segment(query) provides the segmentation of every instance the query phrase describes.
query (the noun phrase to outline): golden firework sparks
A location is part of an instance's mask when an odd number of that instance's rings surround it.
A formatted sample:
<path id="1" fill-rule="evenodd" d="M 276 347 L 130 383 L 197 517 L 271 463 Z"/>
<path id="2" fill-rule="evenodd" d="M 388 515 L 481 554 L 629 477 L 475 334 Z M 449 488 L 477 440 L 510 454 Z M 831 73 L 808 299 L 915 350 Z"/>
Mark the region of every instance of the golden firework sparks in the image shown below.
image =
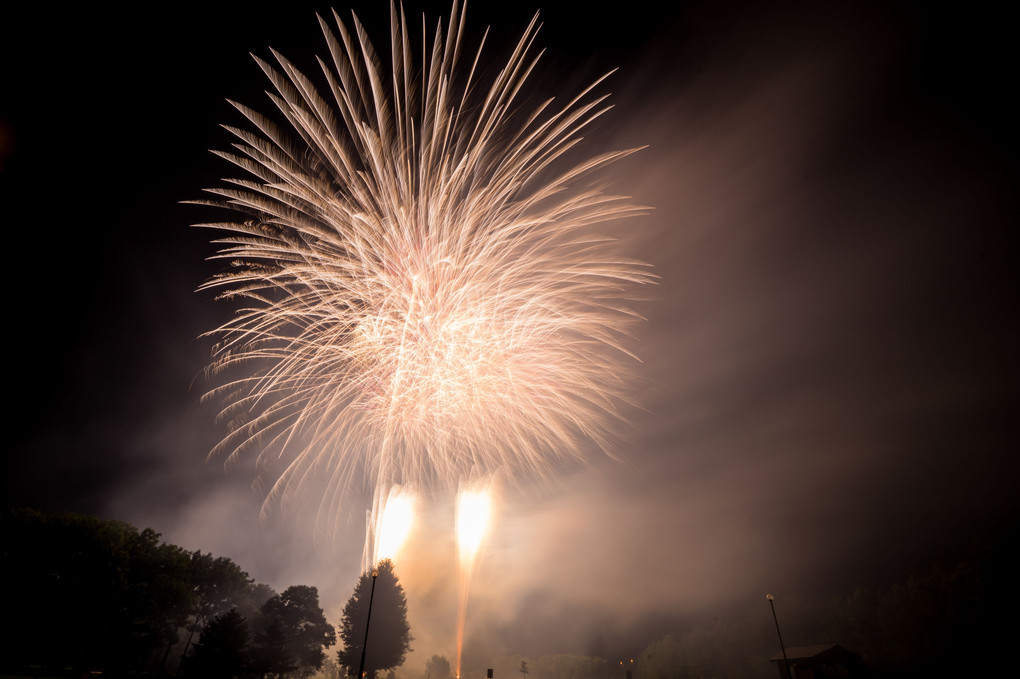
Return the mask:
<path id="1" fill-rule="evenodd" d="M 373 490 L 377 503 L 395 486 L 421 491 L 453 490 L 464 480 L 499 477 L 511 480 L 547 475 L 561 462 L 587 459 L 590 441 L 609 453 L 610 434 L 628 390 L 621 368 L 632 358 L 626 342 L 638 316 L 633 310 L 634 291 L 654 278 L 646 265 L 622 255 L 615 240 L 593 233 L 592 226 L 645 211 L 591 183 L 591 175 L 635 150 L 630 148 L 567 162 L 587 126 L 609 108 L 593 83 L 561 106 L 550 99 L 526 111 L 520 92 L 538 59 L 533 53 L 538 16 L 528 25 L 503 69 L 485 86 L 477 75 L 483 44 L 462 69 L 463 11 L 455 1 L 445 33 L 437 28 L 420 69 L 412 63 L 411 27 L 402 10 L 391 9 L 392 69 L 385 69 L 356 16 L 350 31 L 334 12 L 333 22 L 318 18 L 329 49 L 318 84 L 274 50 L 275 64 L 256 58 L 271 82 L 276 119 L 234 102 L 253 129 L 226 127 L 237 139 L 231 151 L 215 152 L 246 173 L 208 191 L 216 197 L 199 203 L 230 209 L 239 219 L 198 225 L 220 231 L 218 256 L 231 266 L 201 286 L 239 304 L 235 316 L 209 334 L 218 338 L 209 372 L 219 383 L 206 397 L 222 400 L 231 431 L 215 450 L 231 459 L 255 448 L 261 461 L 280 458 L 287 466 L 274 480 L 267 503 L 301 487 L 306 480 L 329 481 L 319 512 L 334 518 L 345 494 L 357 480 Z"/>

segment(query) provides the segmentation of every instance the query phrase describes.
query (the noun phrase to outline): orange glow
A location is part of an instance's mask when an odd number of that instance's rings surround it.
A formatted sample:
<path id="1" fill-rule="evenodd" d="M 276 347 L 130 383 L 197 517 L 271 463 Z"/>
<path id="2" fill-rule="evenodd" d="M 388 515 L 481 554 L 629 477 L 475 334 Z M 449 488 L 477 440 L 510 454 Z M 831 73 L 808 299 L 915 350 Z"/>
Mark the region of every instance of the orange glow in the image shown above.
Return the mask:
<path id="1" fill-rule="evenodd" d="M 477 563 L 479 552 L 490 522 L 492 511 L 492 483 L 470 488 L 461 488 L 458 493 L 456 507 L 456 526 L 459 563 L 459 597 L 456 651 L 456 677 L 459 679 L 461 672 L 461 660 L 468 598 L 471 581 Z"/>
<path id="2" fill-rule="evenodd" d="M 491 513 L 491 492 L 489 488 L 474 490 L 463 490 L 458 493 L 456 519 L 457 540 L 460 563 L 462 571 L 468 570 L 475 560 L 488 526 Z"/>
<path id="3" fill-rule="evenodd" d="M 382 509 L 376 541 L 375 562 L 385 559 L 396 560 L 414 525 L 416 500 L 416 495 L 411 491 L 398 486 L 391 489 Z"/>

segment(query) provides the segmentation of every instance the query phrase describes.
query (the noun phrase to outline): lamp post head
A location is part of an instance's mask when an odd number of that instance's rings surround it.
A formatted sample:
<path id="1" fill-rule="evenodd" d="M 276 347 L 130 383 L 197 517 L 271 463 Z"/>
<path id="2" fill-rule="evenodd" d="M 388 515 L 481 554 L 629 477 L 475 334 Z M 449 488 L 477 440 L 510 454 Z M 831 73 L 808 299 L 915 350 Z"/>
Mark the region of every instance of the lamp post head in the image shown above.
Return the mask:
<path id="1" fill-rule="evenodd" d="M 379 569 L 373 569 L 371 575 L 373 579 L 377 578 L 379 573 L 378 570 Z"/>
<path id="2" fill-rule="evenodd" d="M 766 598 L 770 601 L 774 600 L 774 596 L 770 593 L 768 594 L 766 594 Z"/>

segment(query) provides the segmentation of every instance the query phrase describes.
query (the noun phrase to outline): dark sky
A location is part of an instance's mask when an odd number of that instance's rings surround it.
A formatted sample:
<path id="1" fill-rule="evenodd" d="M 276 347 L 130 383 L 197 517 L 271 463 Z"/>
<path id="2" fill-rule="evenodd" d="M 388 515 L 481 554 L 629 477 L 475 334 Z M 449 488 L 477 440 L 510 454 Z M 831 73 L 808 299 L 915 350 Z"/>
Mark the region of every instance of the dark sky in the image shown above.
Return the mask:
<path id="1" fill-rule="evenodd" d="M 607 460 L 564 474 L 557 486 L 519 489 L 505 497 L 472 596 L 474 653 L 625 652 L 708 611 L 748 605 L 768 591 L 822 595 L 897 579 L 978 542 L 1010 540 L 1017 515 L 1017 225 L 1014 210 L 1017 109 L 1008 97 L 1012 80 L 1005 20 L 988 12 L 934 9 L 926 3 L 848 3 L 842 10 L 794 2 L 766 9 L 750 3 L 680 3 L 667 12 L 640 0 L 600 13 L 566 2 L 542 8 L 543 67 L 533 83 L 537 94 L 566 96 L 610 68 L 621 67 L 607 85 L 616 107 L 594 132 L 597 149 L 649 145 L 609 173 L 613 187 L 656 209 L 652 215 L 612 228 L 660 277 L 638 337 L 640 405 L 619 444 L 624 466 Z M 187 227 L 205 216 L 183 204 L 228 171 L 208 150 L 229 143 L 219 123 L 239 123 L 226 98 L 266 108 L 263 77 L 248 52 L 269 57 L 269 45 L 300 62 L 325 51 L 314 14 L 329 5 L 291 1 L 270 12 L 209 3 L 146 7 L 123 14 L 104 8 L 5 10 L 4 83 L 0 103 L 0 155 L 7 275 L 8 445 L 0 485 L 5 504 L 96 514 L 154 528 L 181 546 L 231 556 L 263 583 L 317 585 L 333 619 L 354 584 L 361 553 L 358 521 L 334 544 L 314 546 L 311 523 L 301 511 L 273 512 L 261 523 L 250 460 L 227 472 L 204 457 L 221 435 L 212 409 L 199 403 L 211 342 L 198 338 L 230 312 L 194 289 L 216 270 L 208 233 Z M 438 529 L 398 573 L 407 586 L 421 664 L 433 651 L 449 656 L 450 598 L 441 564 L 453 539 Z M 492 24 L 495 54 L 521 31 L 537 6 L 490 7 L 468 6 L 470 34 Z M 385 4 L 360 2 L 357 8 L 379 45 L 387 39 Z M 436 506 L 424 525 L 443 525 L 448 507 Z M 447 2 L 424 7 L 432 19 L 448 13 Z"/>

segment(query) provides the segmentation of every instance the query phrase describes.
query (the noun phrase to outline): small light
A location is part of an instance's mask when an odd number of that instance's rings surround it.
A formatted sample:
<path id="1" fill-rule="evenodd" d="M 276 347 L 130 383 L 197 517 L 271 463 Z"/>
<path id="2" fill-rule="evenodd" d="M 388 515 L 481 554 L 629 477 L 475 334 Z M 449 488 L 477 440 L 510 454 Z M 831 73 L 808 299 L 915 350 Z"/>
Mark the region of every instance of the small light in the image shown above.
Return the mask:
<path id="1" fill-rule="evenodd" d="M 771 601 L 774 600 L 774 596 L 771 593 L 766 595 L 766 598 Z"/>

